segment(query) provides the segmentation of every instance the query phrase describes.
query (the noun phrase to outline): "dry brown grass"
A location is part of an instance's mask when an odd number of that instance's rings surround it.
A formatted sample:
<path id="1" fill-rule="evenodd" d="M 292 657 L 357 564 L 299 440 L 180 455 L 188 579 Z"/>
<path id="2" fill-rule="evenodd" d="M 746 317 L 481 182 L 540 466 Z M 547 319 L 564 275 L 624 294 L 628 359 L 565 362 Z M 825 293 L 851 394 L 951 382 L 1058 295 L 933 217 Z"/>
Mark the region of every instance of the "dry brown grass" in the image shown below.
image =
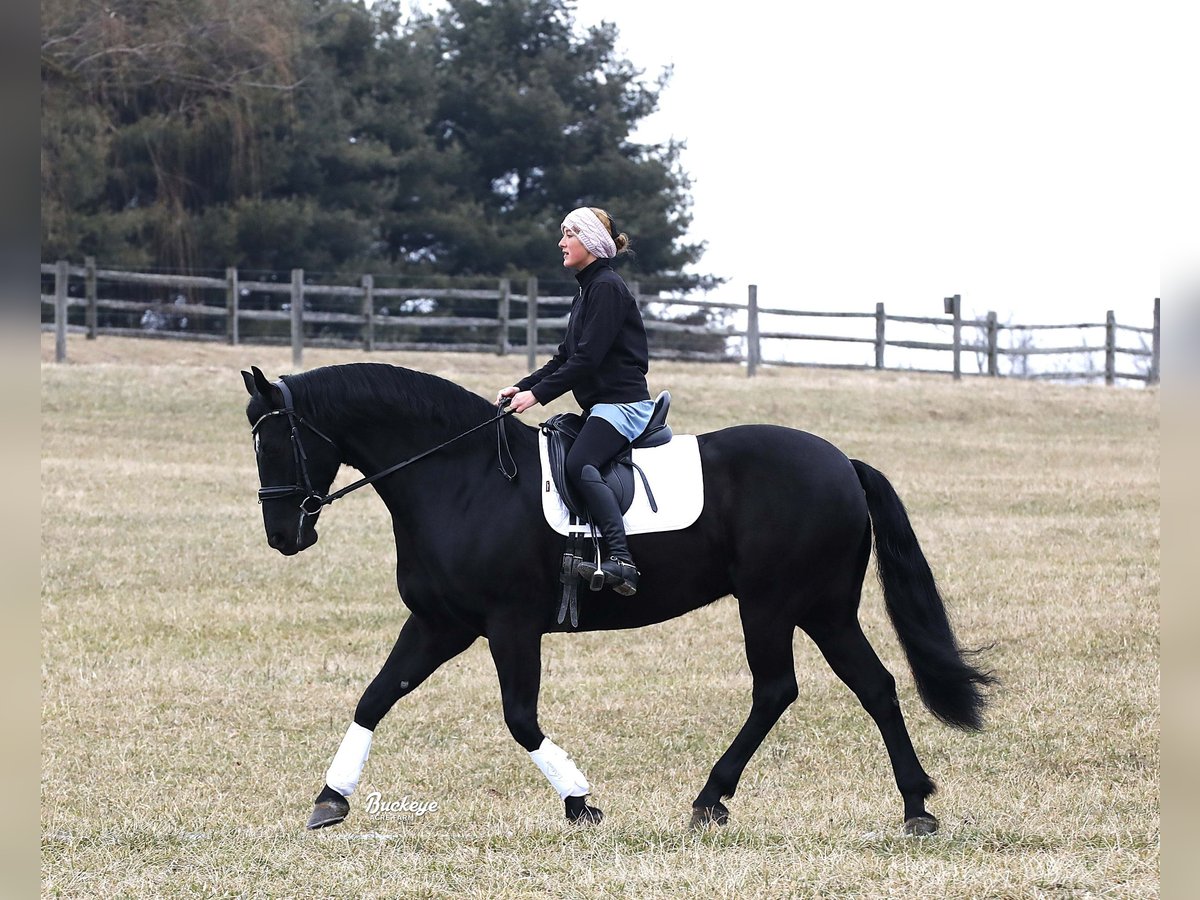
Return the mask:
<path id="1" fill-rule="evenodd" d="M 795 640 L 800 695 L 747 768 L 726 829 L 696 835 L 685 829 L 691 800 L 748 711 L 749 685 L 733 601 L 642 631 L 547 638 L 541 724 L 581 762 L 609 819 L 595 830 L 567 827 L 557 798 L 504 728 L 492 663 L 482 640 L 404 700 L 381 725 L 360 792 L 438 801 L 439 809 L 417 820 L 365 813 L 360 800 L 345 825 L 310 834 L 300 827 L 359 694 L 381 663 L 405 615 L 392 583 L 393 551 L 385 509 L 369 491 L 349 496 L 327 515 L 317 547 L 289 561 L 266 548 L 254 495 L 256 480 L 237 369 L 256 363 L 272 376 L 292 370 L 288 349 L 73 337 L 68 365 L 42 365 L 43 892 L 57 896 L 913 896 L 1154 896 L 1158 889 L 1158 741 L 1159 451 L 1157 391 L 770 368 L 752 382 L 737 367 L 656 364 L 651 388 L 671 387 L 676 431 L 705 431 L 740 422 L 769 421 L 813 430 L 886 472 L 904 498 L 966 645 L 995 642 L 987 661 L 1004 679 L 983 734 L 967 736 L 939 725 L 920 707 L 872 579 L 864 595 L 863 622 L 879 654 L 898 678 L 917 753 L 942 788 L 929 807 L 944 823 L 938 837 L 915 840 L 899 836 L 900 806 L 880 736 L 803 635 Z M 520 356 L 380 354 L 375 358 L 432 371 L 486 394 L 524 372 Z M 360 353 L 309 351 L 306 366 L 368 358 Z"/>

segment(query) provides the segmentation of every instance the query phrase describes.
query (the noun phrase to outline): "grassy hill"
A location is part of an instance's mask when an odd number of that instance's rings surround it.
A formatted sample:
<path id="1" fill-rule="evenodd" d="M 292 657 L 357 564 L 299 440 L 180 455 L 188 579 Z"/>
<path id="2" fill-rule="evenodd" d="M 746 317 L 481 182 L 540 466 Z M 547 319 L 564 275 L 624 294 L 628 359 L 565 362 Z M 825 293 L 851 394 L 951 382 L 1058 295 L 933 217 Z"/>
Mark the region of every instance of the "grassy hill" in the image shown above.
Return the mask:
<path id="1" fill-rule="evenodd" d="M 1003 679 L 982 734 L 968 736 L 941 726 L 921 707 L 871 575 L 864 591 L 862 622 L 897 682 L 917 753 L 942 790 L 929 803 L 944 827 L 933 839 L 902 838 L 899 800 L 876 728 L 802 633 L 795 640 L 800 695 L 748 766 L 724 830 L 688 832 L 691 801 L 748 712 L 750 683 L 732 598 L 652 629 L 545 639 L 541 726 L 581 764 L 608 819 L 597 829 L 566 826 L 558 799 L 505 729 L 488 647 L 482 640 L 397 706 L 380 727 L 349 821 L 330 831 L 306 834 L 301 826 L 359 696 L 382 662 L 406 614 L 393 585 L 394 548 L 385 508 L 369 490 L 351 495 L 323 515 L 319 545 L 289 560 L 265 546 L 239 369 L 256 364 L 272 377 L 291 371 L 290 349 L 73 336 L 67 365 L 54 365 L 52 337 L 42 336 L 42 888 L 47 895 L 264 896 L 781 896 L 1146 896 L 1158 893 L 1159 391 L 914 375 L 769 368 L 750 381 L 737 366 L 656 363 L 650 389 L 673 391 L 672 426 L 682 434 L 760 420 L 811 430 L 887 473 L 906 503 L 964 646 L 993 645 L 985 661 Z M 525 374 L 523 357 L 307 351 L 306 367 L 372 358 L 438 373 L 486 396 Z M 365 811 L 369 793 L 439 804 L 421 817 Z"/>

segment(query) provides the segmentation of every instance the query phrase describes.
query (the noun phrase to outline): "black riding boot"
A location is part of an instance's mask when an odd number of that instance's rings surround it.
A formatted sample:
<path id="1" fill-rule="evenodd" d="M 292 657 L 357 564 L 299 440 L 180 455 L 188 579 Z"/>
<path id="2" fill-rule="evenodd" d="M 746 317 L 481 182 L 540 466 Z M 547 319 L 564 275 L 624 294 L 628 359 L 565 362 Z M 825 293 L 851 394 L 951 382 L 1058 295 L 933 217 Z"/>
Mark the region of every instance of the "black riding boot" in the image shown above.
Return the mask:
<path id="1" fill-rule="evenodd" d="M 628 549 L 622 518 L 615 496 L 595 467 L 583 466 L 578 486 L 586 504 L 590 520 L 601 536 L 607 548 L 609 558 L 602 562 L 603 583 L 624 596 L 632 596 L 637 592 L 638 573 Z M 580 562 L 577 570 L 583 578 L 590 580 L 597 574 L 595 562 L 590 559 Z"/>

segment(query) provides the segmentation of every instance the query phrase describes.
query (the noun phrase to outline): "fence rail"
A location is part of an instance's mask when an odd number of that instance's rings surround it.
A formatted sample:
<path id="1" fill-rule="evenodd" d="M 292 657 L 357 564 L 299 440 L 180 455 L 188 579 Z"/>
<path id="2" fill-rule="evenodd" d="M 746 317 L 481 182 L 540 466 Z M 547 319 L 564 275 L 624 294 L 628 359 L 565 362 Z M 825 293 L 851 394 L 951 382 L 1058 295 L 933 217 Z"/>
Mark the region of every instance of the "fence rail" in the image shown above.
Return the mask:
<path id="1" fill-rule="evenodd" d="M 56 332 L 55 359 L 65 361 L 67 333 L 129 335 L 239 343 L 291 343 L 294 366 L 301 367 L 304 346 L 359 347 L 367 351 L 449 349 L 506 354 L 524 346 L 530 370 L 556 345 L 545 341 L 544 332 L 566 327 L 566 314 L 541 315 L 570 305 L 572 296 L 540 294 L 537 278 L 527 279 L 524 294 L 514 294 L 511 279 L 498 279 L 495 288 L 413 287 L 376 287 L 372 275 L 363 275 L 358 285 L 307 283 L 302 269 L 292 270 L 290 282 L 241 280 L 237 269 L 227 268 L 225 277 L 149 273 L 99 268 L 90 257 L 79 267 L 64 261 L 40 266 L 43 276 L 53 276 L 54 294 L 42 293 L 43 329 Z M 646 316 L 647 332 L 725 338 L 726 351 L 718 353 L 667 347 L 651 348 L 657 358 L 744 362 L 751 377 L 763 363 L 763 341 L 785 342 L 790 347 L 807 344 L 873 345 L 874 363 L 803 361 L 788 357 L 770 360 L 770 364 L 835 368 L 946 372 L 942 369 L 886 365 L 887 348 L 950 354 L 953 378 L 963 377 L 962 355 L 974 354 L 980 362 L 977 375 L 1002 376 L 1000 359 L 1010 360 L 1008 375 L 1036 378 L 1127 380 L 1159 383 L 1161 332 L 1159 298 L 1154 298 L 1152 327 L 1118 324 L 1111 310 L 1103 322 L 1016 325 L 999 322 L 995 311 L 980 319 L 963 319 L 960 295 L 943 298 L 944 317 L 888 315 L 880 302 L 873 312 L 802 310 L 758 306 L 757 287 L 750 284 L 746 305 L 641 294 L 636 281 L 629 284 L 643 309 L 648 304 L 723 312 L 723 321 L 742 320 L 745 326 L 688 324 Z M 762 330 L 761 316 L 819 319 L 874 320 L 874 335 Z M 99 283 L 222 293 L 222 303 L 202 303 L 181 295 L 173 301 L 101 297 Z M 1031 341 L 1033 332 L 1104 330 L 1104 345 L 1037 346 Z M 495 315 L 428 315 L 418 305 L 447 299 L 494 302 Z M 383 331 L 418 327 L 422 335 L 465 328 L 492 332 L 484 341 L 459 337 L 451 344 L 404 337 L 381 340 Z M 1085 357 L 1090 363 L 1082 370 L 1029 371 L 1029 357 Z M 888 325 L 950 328 L 950 340 L 922 340 L 889 336 Z M 286 337 L 262 333 L 247 337 L 244 326 L 250 323 L 288 323 Z M 242 297 L 253 294 L 282 298 L 277 309 L 244 309 Z M 139 325 L 101 323 L 101 312 L 140 315 Z M 186 327 L 192 318 L 223 321 L 223 328 L 201 332 Z M 1149 360 L 1136 371 L 1118 371 L 1118 357 Z M 1117 342 L 1120 334 L 1141 336 L 1144 346 L 1128 347 Z M 418 303 L 417 310 L 397 315 L 386 303 Z M 312 309 L 305 305 L 310 300 L 342 305 L 340 309 Z M 340 326 L 343 331 L 314 333 L 314 326 Z M 1092 354 L 1104 353 L 1103 368 L 1090 364 Z M 71 311 L 83 309 L 82 322 L 71 323 Z M 523 315 L 513 315 L 513 304 L 524 304 Z M 513 340 L 514 332 L 524 336 L 523 344 Z"/>

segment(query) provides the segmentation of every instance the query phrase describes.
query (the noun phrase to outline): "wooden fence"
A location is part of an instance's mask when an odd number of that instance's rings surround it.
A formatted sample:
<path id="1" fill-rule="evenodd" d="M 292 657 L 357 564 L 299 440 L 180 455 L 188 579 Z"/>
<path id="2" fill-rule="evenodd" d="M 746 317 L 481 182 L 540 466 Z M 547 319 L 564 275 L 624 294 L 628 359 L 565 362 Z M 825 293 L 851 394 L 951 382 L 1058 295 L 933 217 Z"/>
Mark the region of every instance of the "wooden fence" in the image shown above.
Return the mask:
<path id="1" fill-rule="evenodd" d="M 145 273 L 97 268 L 90 257 L 82 267 L 63 262 L 41 265 L 42 275 L 53 276 L 54 294 L 41 294 L 42 309 L 54 315 L 41 326 L 56 333 L 56 360 L 65 361 L 68 332 L 146 336 L 242 343 L 242 324 L 253 322 L 287 322 L 295 367 L 301 368 L 304 346 L 357 346 L 367 351 L 451 349 L 506 354 L 523 345 L 530 370 L 556 345 L 542 342 L 543 332 L 565 327 L 571 296 L 540 295 L 537 278 L 528 278 L 522 294 L 514 294 L 511 279 L 498 279 L 494 289 L 375 287 L 373 275 L 364 275 L 357 286 L 306 283 L 303 270 L 292 270 L 290 283 L 240 279 L 237 269 L 227 269 L 224 278 Z M 871 312 L 831 312 L 759 307 L 756 285 L 749 285 L 746 305 L 641 294 L 637 281 L 629 284 L 641 305 L 716 311 L 724 322 L 744 319 L 744 326 L 684 324 L 647 315 L 646 328 L 651 332 L 706 335 L 727 339 L 725 353 L 652 349 L 655 357 L 744 362 L 751 378 L 763 364 L 937 372 L 960 378 L 965 374 L 1067 379 L 1133 380 L 1158 384 L 1161 342 L 1160 301 L 1155 297 L 1150 328 L 1118 324 L 1111 310 L 1103 323 L 1049 325 L 1000 323 L 994 311 L 979 319 L 963 319 L 960 294 L 945 298 L 943 317 L 888 315 L 882 302 Z M 763 341 L 781 341 L 791 346 L 809 343 L 872 344 L 874 363 L 826 363 L 788 358 L 763 360 Z M 820 334 L 762 330 L 761 316 L 873 320 L 874 334 Z M 387 311 L 389 302 L 425 302 L 459 299 L 494 303 L 495 316 L 435 316 L 412 311 L 399 315 Z M 425 330 L 473 328 L 494 334 L 490 341 L 443 343 L 415 340 L 388 340 L 380 336 L 385 330 L 416 325 Z M 885 364 L 886 348 L 950 353 L 950 370 Z M 161 300 L 102 298 L 99 285 L 135 285 L 189 292 L 168 305 Z M 1103 345 L 1038 346 L 1031 335 L 1052 330 L 1103 330 Z M 1029 357 L 1091 357 L 1104 353 L 1104 368 L 1091 364 L 1077 370 L 1029 371 Z M 888 337 L 888 323 L 931 327 L 942 340 L 919 340 Z M 243 309 L 242 297 L 251 293 L 282 296 L 278 309 Z M 139 327 L 101 325 L 100 312 L 142 315 Z M 219 321 L 221 326 L 203 331 L 170 326 L 193 318 Z M 193 302 L 198 292 L 222 295 L 222 304 Z M 1118 343 L 1121 333 L 1140 335 L 1142 346 L 1132 347 Z M 1118 366 L 1118 358 L 1145 359 L 1135 372 Z M 978 372 L 964 373 L 963 354 L 979 359 Z M 322 326 L 338 326 L 343 336 L 309 333 Z M 322 298 L 335 310 L 306 308 L 313 298 Z M 70 310 L 83 308 L 82 324 L 70 324 Z M 162 319 L 165 324 L 148 329 L 146 317 Z M 1002 372 L 1001 359 L 1009 358 L 1009 372 Z M 514 315 L 514 304 L 523 308 L 524 315 Z M 512 341 L 514 329 L 524 341 Z M 542 309 L 558 314 L 542 317 Z"/>

